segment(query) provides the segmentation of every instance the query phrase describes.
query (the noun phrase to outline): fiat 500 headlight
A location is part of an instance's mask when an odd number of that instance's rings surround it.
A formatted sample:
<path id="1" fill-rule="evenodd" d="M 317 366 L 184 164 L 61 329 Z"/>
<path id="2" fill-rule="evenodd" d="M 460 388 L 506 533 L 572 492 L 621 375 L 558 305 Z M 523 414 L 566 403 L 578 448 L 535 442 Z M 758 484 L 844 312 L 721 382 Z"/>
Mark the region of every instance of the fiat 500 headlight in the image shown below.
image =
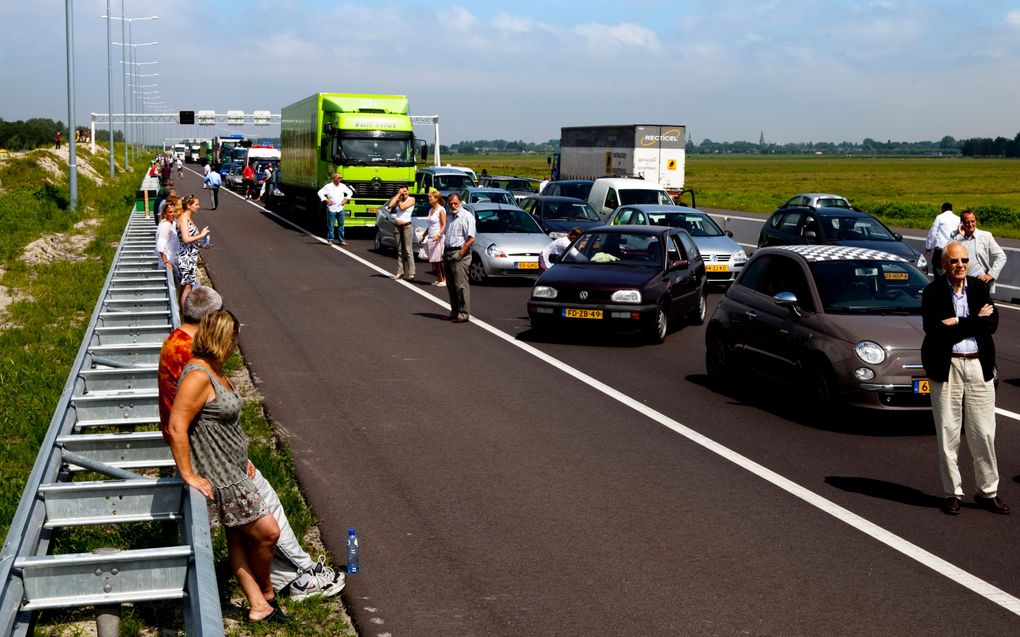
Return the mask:
<path id="1" fill-rule="evenodd" d="M 854 348 L 857 356 L 864 362 L 873 365 L 881 364 L 886 358 L 886 351 L 881 346 L 874 342 L 865 340 L 857 343 Z"/>

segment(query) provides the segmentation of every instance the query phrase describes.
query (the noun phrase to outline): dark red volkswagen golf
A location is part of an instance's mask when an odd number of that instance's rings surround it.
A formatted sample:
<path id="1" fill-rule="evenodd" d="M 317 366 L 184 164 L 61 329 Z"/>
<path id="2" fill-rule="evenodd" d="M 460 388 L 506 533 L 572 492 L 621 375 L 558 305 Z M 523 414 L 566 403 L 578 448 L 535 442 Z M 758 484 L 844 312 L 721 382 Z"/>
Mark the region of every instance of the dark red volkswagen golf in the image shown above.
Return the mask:
<path id="1" fill-rule="evenodd" d="M 601 226 L 586 231 L 567 249 L 556 263 L 538 278 L 528 303 L 528 312 L 533 330 L 540 331 L 555 327 L 581 328 L 588 327 L 617 331 L 642 331 L 654 344 L 663 342 L 670 328 L 670 322 L 683 319 L 695 324 L 703 324 L 706 314 L 706 270 L 701 256 L 691 236 L 684 229 L 656 226 Z"/>

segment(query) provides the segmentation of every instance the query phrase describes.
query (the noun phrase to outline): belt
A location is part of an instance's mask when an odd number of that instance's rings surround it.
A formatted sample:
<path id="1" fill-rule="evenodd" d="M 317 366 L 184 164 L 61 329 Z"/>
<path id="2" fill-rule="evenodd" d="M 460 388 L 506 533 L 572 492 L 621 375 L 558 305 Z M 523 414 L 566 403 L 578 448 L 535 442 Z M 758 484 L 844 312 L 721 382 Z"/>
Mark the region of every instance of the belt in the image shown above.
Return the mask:
<path id="1" fill-rule="evenodd" d="M 460 251 L 462 246 L 459 246 L 455 247 L 446 247 L 444 251 L 446 253 L 448 253 L 456 251 Z"/>
<path id="2" fill-rule="evenodd" d="M 978 359 L 980 354 L 976 352 L 968 353 L 957 353 L 955 352 L 951 354 L 953 358 L 968 359 Z"/>

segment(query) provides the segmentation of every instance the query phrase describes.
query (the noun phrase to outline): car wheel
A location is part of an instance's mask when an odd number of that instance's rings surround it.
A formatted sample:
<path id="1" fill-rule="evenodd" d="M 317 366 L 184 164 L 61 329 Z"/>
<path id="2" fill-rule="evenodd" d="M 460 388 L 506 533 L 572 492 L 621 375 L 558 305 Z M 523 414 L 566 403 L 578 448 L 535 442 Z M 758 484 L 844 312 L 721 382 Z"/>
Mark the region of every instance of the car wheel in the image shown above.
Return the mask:
<path id="1" fill-rule="evenodd" d="M 653 344 L 661 344 L 665 341 L 668 331 L 668 310 L 665 304 L 661 303 L 657 307 L 653 322 L 649 325 L 647 335 L 649 342 Z"/>
<path id="2" fill-rule="evenodd" d="M 374 237 L 373 246 L 373 250 L 377 252 L 381 252 L 383 248 L 381 233 L 377 230 Z"/>
<path id="3" fill-rule="evenodd" d="M 803 387 L 805 391 L 805 406 L 813 415 L 824 415 L 828 413 L 835 403 L 836 395 L 833 375 L 830 365 L 819 362 L 807 364 L 804 369 Z"/>
<path id="4" fill-rule="evenodd" d="M 469 266 L 469 279 L 472 284 L 481 284 L 486 282 L 487 276 L 481 258 L 476 255 L 472 255 L 472 260 Z"/>
<path id="5" fill-rule="evenodd" d="M 702 286 L 699 292 L 697 304 L 696 308 L 688 315 L 689 322 L 694 325 L 702 325 L 705 321 L 707 313 L 707 296 L 705 286 Z"/>
<path id="6" fill-rule="evenodd" d="M 729 383 L 733 366 L 732 355 L 726 343 L 720 335 L 713 335 L 708 340 L 706 347 L 706 372 L 710 383 L 716 388 L 723 388 Z"/>

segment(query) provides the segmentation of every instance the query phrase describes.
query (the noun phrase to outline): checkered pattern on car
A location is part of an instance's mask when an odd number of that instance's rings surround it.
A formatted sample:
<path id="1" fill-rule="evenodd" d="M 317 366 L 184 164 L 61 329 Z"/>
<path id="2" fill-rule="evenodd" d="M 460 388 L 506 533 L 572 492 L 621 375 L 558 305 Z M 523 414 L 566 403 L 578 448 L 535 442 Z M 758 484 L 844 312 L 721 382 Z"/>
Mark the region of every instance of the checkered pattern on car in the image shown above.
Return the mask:
<path id="1" fill-rule="evenodd" d="M 777 248 L 790 251 L 799 254 L 809 261 L 856 260 L 878 260 L 907 262 L 907 260 L 895 255 L 878 250 L 847 246 L 825 245 L 788 245 L 784 246 L 776 246 Z"/>

